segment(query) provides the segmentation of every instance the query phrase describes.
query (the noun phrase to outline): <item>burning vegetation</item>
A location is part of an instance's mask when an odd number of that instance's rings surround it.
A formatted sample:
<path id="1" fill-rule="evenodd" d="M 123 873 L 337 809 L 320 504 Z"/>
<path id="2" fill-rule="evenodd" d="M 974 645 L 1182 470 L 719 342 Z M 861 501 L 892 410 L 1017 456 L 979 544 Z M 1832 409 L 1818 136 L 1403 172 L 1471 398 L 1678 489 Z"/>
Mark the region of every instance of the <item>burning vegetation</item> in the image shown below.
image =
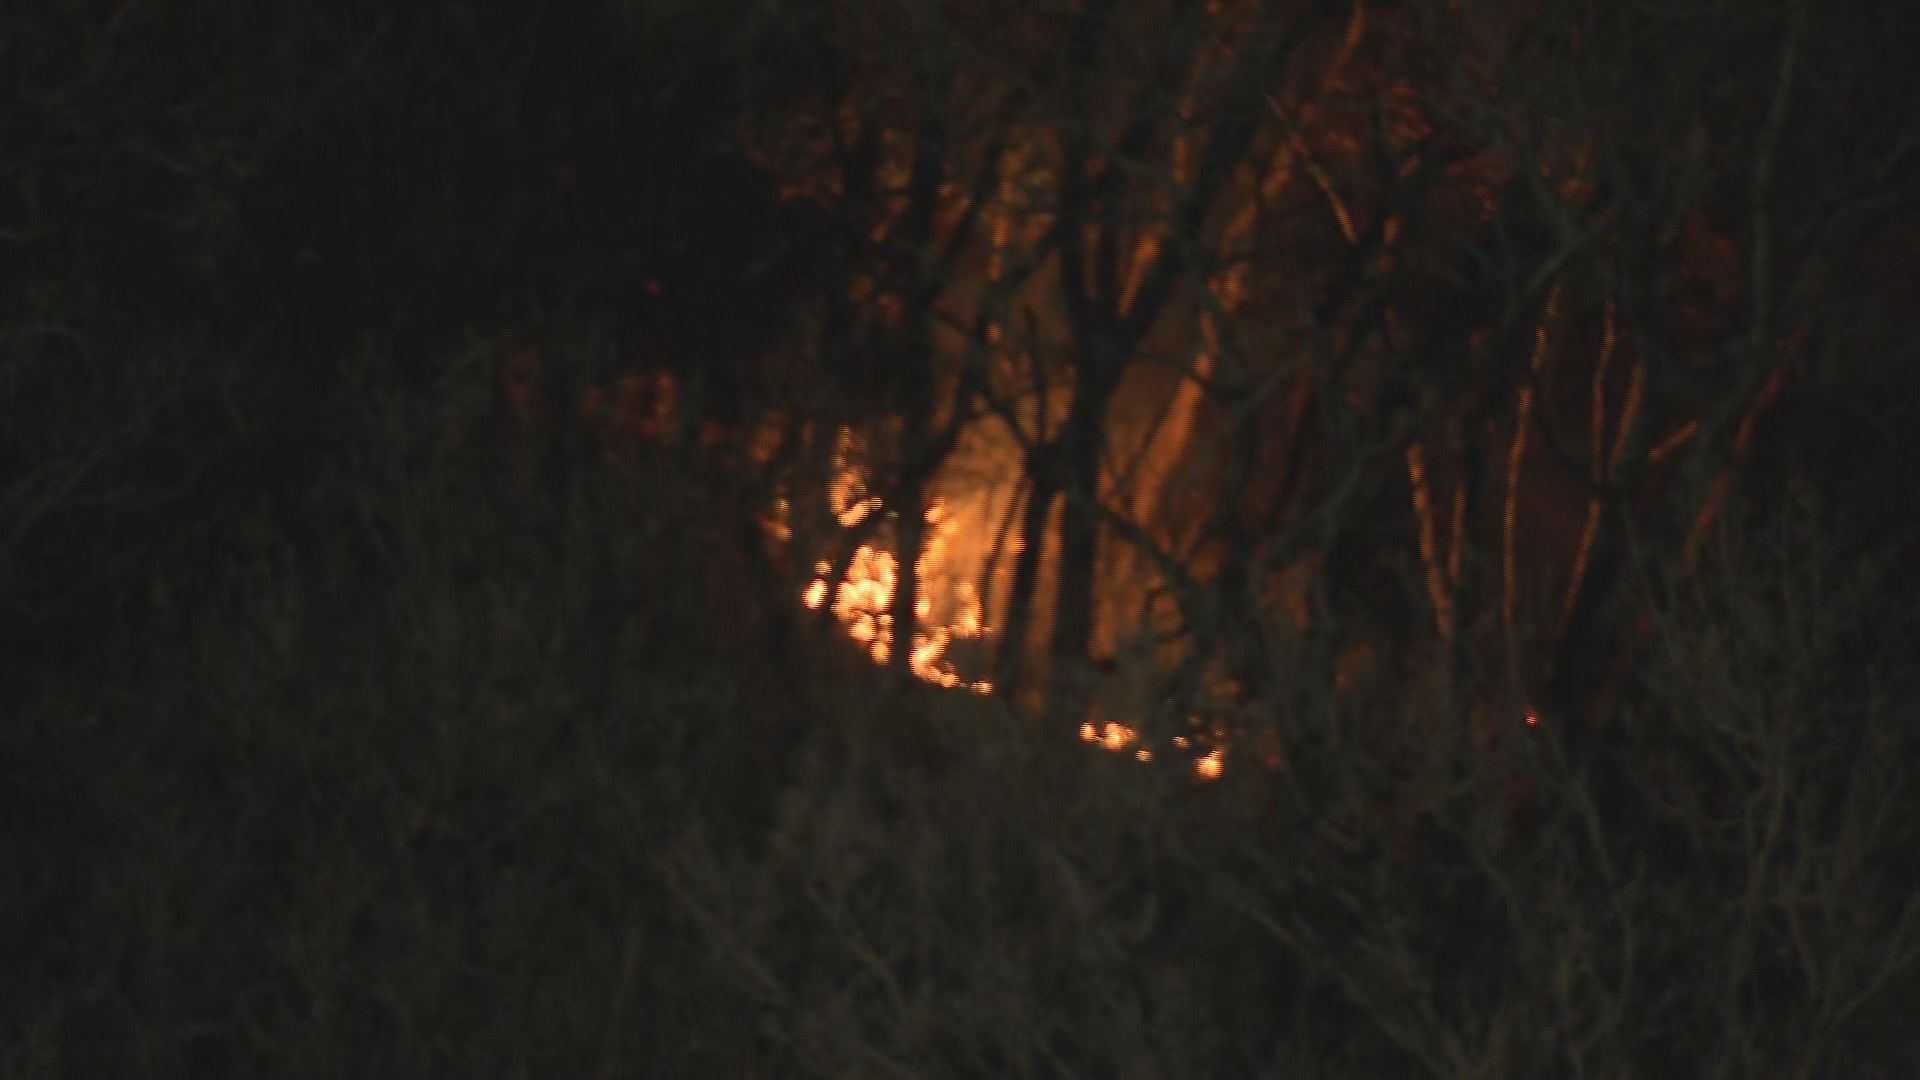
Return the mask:
<path id="1" fill-rule="evenodd" d="M 919 678 L 945 688 L 963 688 L 979 693 L 991 693 L 992 683 L 984 678 L 967 678 L 954 668 L 955 645 L 981 641 L 988 634 L 977 581 L 962 576 L 951 551 L 967 539 L 942 503 L 932 499 L 922 512 L 926 528 L 914 566 L 919 591 L 914 605 L 909 670 Z M 836 576 L 831 560 L 815 562 L 815 575 L 803 592 L 802 601 L 807 609 L 829 609 L 851 638 L 865 646 L 876 664 L 888 664 L 896 644 L 895 598 L 899 583 L 899 555 L 879 541 L 866 541 L 857 546 L 843 573 Z M 872 494 L 849 456 L 852 434 L 843 430 L 828 498 L 833 520 L 846 529 L 857 528 L 870 517 L 887 512 L 882 501 Z"/>
<path id="2" fill-rule="evenodd" d="M 0 4 L 0 315 L 0 849 L 13 854 L 0 895 L 0 1074 L 11 1076 L 1920 1076 L 1920 838 L 1912 476 L 1919 474 L 1920 118 L 1920 6 L 1733 0 L 1624 5 L 1612 0 L 593 0 L 391 5 L 372 21 L 339 4 Z"/>
<path id="3" fill-rule="evenodd" d="M 1629 133 L 1652 118 L 1630 100 L 1542 119 L 1534 106 L 1558 90 L 1549 70 L 1523 71 L 1527 49 L 1575 48 L 1575 38 L 1529 37 L 1512 4 L 1426 12 L 1359 1 L 1346 5 L 1091 4 L 1058 18 L 949 12 L 924 23 L 871 15 L 847 23 L 890 32 L 843 42 L 846 79 L 746 120 L 741 139 L 792 205 L 806 210 L 823 263 L 840 271 L 802 304 L 798 345 L 819 384 L 756 420 L 754 467 L 781 496 L 767 528 L 790 562 L 812 568 L 799 592 L 874 658 L 934 684 L 1045 706 L 1116 752 L 1165 753 L 1111 733 L 1172 724 L 1205 775 L 1220 772 L 1219 719 L 1262 695 L 1278 675 L 1233 642 L 1278 631 L 1344 634 L 1318 678 L 1345 687 L 1357 666 L 1451 651 L 1498 657 L 1472 690 L 1487 724 L 1525 728 L 1598 722 L 1630 674 L 1639 632 L 1620 608 L 1633 521 L 1653 514 L 1689 560 L 1711 532 L 1809 340 L 1777 302 L 1781 276 L 1766 214 L 1741 221 L 1727 195 L 1741 184 L 1757 199 L 1784 169 L 1780 124 L 1798 86 L 1797 39 L 1779 38 L 1767 97 L 1741 118 L 1756 134 L 1740 153 L 1688 120 L 1678 158 Z M 665 437 L 674 401 L 705 377 L 685 364 L 589 399 L 610 426 Z M 1630 196 L 1615 179 L 1636 168 L 1660 177 L 1661 198 Z M 795 519 L 794 506 L 825 499 L 824 532 Z M 1144 681 L 1117 713 L 1106 683 Z M 1665 262 L 1670 275 L 1623 274 L 1628 260 Z"/>

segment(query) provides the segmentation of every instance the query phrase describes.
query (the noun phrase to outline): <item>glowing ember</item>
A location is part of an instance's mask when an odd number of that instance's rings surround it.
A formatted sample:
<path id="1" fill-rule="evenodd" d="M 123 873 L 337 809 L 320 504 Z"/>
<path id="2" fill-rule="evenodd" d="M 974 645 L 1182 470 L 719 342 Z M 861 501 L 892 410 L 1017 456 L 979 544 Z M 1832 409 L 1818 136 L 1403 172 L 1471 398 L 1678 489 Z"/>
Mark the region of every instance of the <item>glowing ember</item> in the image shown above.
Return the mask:
<path id="1" fill-rule="evenodd" d="M 860 644 L 876 664 L 888 664 L 903 628 L 894 624 L 893 604 L 900 579 L 898 556 L 889 535 L 898 519 L 867 486 L 852 434 L 843 431 L 827 496 L 829 511 L 842 528 L 868 527 L 871 538 L 855 549 L 838 578 L 831 560 L 818 560 L 799 598 L 807 609 L 828 611 L 852 640 Z M 980 587 L 960 554 L 979 547 L 965 529 L 979 530 L 981 513 L 962 495 L 959 505 L 932 497 L 923 511 L 923 541 L 916 559 L 917 592 L 907 667 L 917 677 L 936 686 L 990 693 L 992 683 L 963 676 L 954 654 L 955 644 L 981 641 L 989 635 Z M 1152 763 L 1156 751 L 1143 743 L 1138 729 L 1115 719 L 1080 724 L 1080 740 L 1114 754 L 1126 753 L 1136 762 Z M 1179 758 L 1191 760 L 1196 777 L 1214 781 L 1224 773 L 1224 750 L 1216 748 L 1202 756 L 1187 736 L 1171 739 Z M 775 515 L 784 519 L 788 507 L 780 506 Z M 1007 546 L 1018 547 L 1017 536 Z"/>
<path id="2" fill-rule="evenodd" d="M 818 609 L 825 600 L 828 590 L 825 580 L 815 579 L 806 589 L 803 596 L 803 602 L 808 609 Z"/>
<path id="3" fill-rule="evenodd" d="M 934 499 L 924 511 L 925 538 L 915 564 L 919 591 L 908 666 L 917 677 L 939 686 L 988 693 L 993 689 L 990 681 L 965 679 L 954 667 L 949 652 L 955 642 L 982 639 L 989 633 L 977 585 L 959 579 L 949 557 L 959 525 L 942 502 Z M 897 628 L 893 624 L 892 607 L 900 573 L 896 553 L 878 540 L 860 545 L 837 584 L 829 580 L 834 570 L 828 561 L 819 561 L 800 599 L 807 608 L 817 610 L 827 605 L 850 637 L 864 645 L 875 662 L 885 664 L 892 656 Z M 852 461 L 852 437 L 843 431 L 835 478 L 828 491 L 829 507 L 841 526 L 851 528 L 886 510 L 881 499 L 868 493 L 861 471 Z"/>

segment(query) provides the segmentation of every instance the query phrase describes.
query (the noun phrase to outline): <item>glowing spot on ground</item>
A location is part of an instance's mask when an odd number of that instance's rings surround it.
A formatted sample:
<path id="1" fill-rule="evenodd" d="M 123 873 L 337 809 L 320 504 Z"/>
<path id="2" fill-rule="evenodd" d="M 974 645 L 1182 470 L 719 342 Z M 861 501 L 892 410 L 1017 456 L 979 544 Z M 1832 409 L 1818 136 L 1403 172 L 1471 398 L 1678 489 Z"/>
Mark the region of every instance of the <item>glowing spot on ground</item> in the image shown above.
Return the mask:
<path id="1" fill-rule="evenodd" d="M 1208 780 L 1217 779 L 1224 772 L 1224 756 L 1223 751 L 1217 748 L 1195 761 L 1195 772 L 1200 778 Z"/>

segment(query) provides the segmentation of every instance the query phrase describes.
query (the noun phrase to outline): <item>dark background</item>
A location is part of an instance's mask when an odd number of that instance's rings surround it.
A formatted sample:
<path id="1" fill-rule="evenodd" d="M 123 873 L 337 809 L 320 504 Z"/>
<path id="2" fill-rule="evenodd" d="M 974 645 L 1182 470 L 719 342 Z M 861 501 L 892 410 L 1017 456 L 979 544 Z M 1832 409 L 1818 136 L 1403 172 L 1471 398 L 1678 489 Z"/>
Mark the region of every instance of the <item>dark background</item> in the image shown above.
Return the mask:
<path id="1" fill-rule="evenodd" d="M 1334 805 L 1402 782 L 1413 758 L 1303 772 L 1324 814 L 1256 789 L 1128 779 L 1057 732 L 1000 731 L 998 708 L 891 681 L 790 625 L 775 566 L 742 529 L 763 493 L 722 449 L 611 465 L 548 428 L 531 482 L 516 474 L 515 350 L 569 358 L 534 375 L 554 414 L 627 371 L 663 367 L 703 389 L 702 416 L 724 430 L 835 377 L 792 313 L 850 278 L 841 221 L 791 198 L 739 141 L 740 119 L 857 74 L 840 25 L 731 3 L 38 3 L 0 18 L 0 1076 L 1104 1075 L 1119 1062 L 1234 1076 L 1314 1062 L 1329 1075 L 1449 1075 L 1407 1032 L 1427 1022 L 1480 1032 L 1478 1005 L 1520 1030 L 1494 1076 L 1566 1075 L 1572 1044 L 1510 1000 L 1547 1000 L 1543 986 L 1502 979 L 1585 941 L 1601 979 L 1641 988 L 1591 1053 L 1650 1075 L 1764 1075 L 1789 1043 L 1816 1075 L 1894 1076 L 1920 1066 L 1906 1022 L 1916 1004 L 1911 709 L 1915 585 L 1917 186 L 1920 155 L 1865 119 L 1911 114 L 1910 70 L 1880 58 L 1903 24 L 1833 19 L 1810 47 L 1799 133 L 1825 132 L 1823 175 L 1787 154 L 1779 197 L 1847 236 L 1812 323 L 1847 326 L 1855 354 L 1809 372 L 1768 418 L 1748 487 L 1781 494 L 1808 537 L 1744 556 L 1728 596 L 1700 602 L 1735 639 L 1796 603 L 1827 611 L 1786 643 L 1669 650 L 1669 668 L 1774 674 L 1781 699 L 1857 720 L 1804 735 L 1803 846 L 1854 792 L 1890 807 L 1828 882 L 1815 949 L 1849 972 L 1898 955 L 1884 982 L 1820 981 L 1791 960 L 1803 932 L 1789 903 L 1755 916 L 1768 948 L 1738 987 L 1665 992 L 1715 978 L 1724 900 L 1751 878 L 1734 825 L 1692 833 L 1615 804 L 1606 825 L 1659 894 L 1586 912 L 1588 934 L 1518 943 L 1481 967 L 1469 918 L 1498 906 L 1462 836 L 1481 826 L 1464 804 L 1398 826 L 1409 850 Z M 1541 805 L 1499 866 L 1545 911 L 1567 879 L 1602 897 L 1583 819 Z M 1699 765 L 1681 736 L 1620 736 L 1624 773 L 1698 778 L 1695 803 L 1733 808 L 1766 785 Z M 1461 1003 L 1461 1016 L 1407 1020 L 1361 945 L 1394 914 L 1428 921 L 1397 940 L 1433 966 L 1414 991 Z M 1612 912 L 1635 905 L 1641 968 L 1622 973 Z M 1310 848 L 1338 901 L 1276 868 Z M 1563 758 L 1501 762 L 1576 790 Z M 1670 698 L 1740 711 L 1720 684 Z M 996 732 L 981 750 L 944 732 L 969 724 Z M 1251 890 L 1286 917 L 1262 922 L 1242 902 Z"/>

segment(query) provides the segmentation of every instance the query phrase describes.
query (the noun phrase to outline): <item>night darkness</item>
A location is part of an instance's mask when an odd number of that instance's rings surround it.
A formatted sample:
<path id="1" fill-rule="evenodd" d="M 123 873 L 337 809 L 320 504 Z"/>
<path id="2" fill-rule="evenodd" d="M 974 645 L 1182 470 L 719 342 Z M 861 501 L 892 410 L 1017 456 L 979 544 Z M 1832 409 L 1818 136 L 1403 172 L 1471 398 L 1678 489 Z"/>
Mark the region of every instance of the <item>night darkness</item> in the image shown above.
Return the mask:
<path id="1" fill-rule="evenodd" d="M 926 0 L 283 3 L 29 0 L 0 17 L 0 1077 L 659 1076 L 1920 1076 L 1920 787 L 1915 786 L 1920 492 L 1920 9 L 1720 0 L 1673 10 L 1580 0 Z"/>

